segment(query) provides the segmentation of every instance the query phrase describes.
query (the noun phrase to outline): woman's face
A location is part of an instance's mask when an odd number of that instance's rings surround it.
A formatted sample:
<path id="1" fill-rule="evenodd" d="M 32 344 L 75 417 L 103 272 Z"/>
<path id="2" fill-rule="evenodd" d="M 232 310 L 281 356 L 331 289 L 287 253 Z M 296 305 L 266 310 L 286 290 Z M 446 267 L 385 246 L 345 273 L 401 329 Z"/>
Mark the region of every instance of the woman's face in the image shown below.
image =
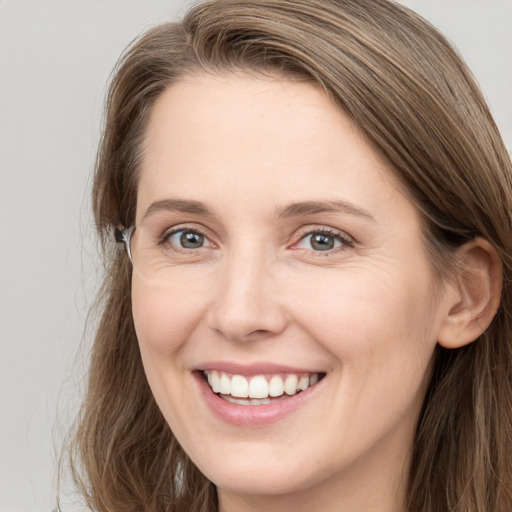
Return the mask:
<path id="1" fill-rule="evenodd" d="M 218 486 L 221 500 L 243 495 L 285 495 L 321 489 L 322 496 L 344 491 L 368 496 L 380 503 L 399 483 L 428 381 L 444 304 L 441 287 L 435 284 L 427 259 L 417 210 L 398 189 L 384 161 L 353 124 L 318 87 L 281 78 L 227 74 L 223 76 L 198 75 L 171 86 L 157 102 L 148 126 L 137 201 L 137 228 L 134 235 L 133 314 L 145 371 L 158 405 L 181 445 L 201 471 Z M 381 487 L 384 494 L 368 492 Z"/>

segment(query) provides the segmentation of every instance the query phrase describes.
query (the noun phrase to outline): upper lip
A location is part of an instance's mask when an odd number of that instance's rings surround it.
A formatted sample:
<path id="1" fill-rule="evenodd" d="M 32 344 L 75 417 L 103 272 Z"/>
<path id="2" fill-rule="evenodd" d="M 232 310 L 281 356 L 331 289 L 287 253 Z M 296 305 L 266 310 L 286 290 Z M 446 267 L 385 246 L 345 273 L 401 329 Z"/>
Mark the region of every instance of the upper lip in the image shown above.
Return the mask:
<path id="1" fill-rule="evenodd" d="M 325 373 L 325 370 L 314 369 L 305 367 L 296 367 L 268 362 L 256 362 L 248 364 L 244 364 L 228 361 L 210 361 L 202 364 L 195 369 L 199 371 L 212 370 L 218 370 L 226 373 L 247 376 L 252 376 L 264 374 L 291 373 L 297 374 L 316 373 Z"/>

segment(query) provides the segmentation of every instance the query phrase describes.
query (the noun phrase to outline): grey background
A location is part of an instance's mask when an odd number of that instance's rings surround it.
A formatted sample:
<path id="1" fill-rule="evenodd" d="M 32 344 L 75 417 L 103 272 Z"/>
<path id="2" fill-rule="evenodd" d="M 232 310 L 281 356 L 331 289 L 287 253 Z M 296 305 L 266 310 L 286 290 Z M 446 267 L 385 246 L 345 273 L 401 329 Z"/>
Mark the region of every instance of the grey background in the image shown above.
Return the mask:
<path id="1" fill-rule="evenodd" d="M 90 175 L 99 134 L 103 100 L 110 71 L 126 44 L 142 31 L 156 23 L 182 14 L 187 2 L 179 0 L 0 0 L 0 483 L 0 512 L 50 511 L 54 504 L 54 478 L 58 448 L 79 402 L 84 380 L 84 368 L 93 327 L 84 332 L 88 308 L 92 301 L 99 271 L 89 206 Z M 459 48 L 480 82 L 509 148 L 512 141 L 512 0 L 406 0 L 402 1 L 433 21 Z M 75 498 L 70 492 L 65 500 L 64 512 L 80 510 L 73 502 Z"/>

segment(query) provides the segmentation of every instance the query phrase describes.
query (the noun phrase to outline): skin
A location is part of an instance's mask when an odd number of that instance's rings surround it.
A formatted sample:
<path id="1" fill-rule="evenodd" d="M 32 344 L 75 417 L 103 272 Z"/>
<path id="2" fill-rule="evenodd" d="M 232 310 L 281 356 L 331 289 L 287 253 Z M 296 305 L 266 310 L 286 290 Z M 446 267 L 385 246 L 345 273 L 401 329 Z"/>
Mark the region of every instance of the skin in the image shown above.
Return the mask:
<path id="1" fill-rule="evenodd" d="M 401 193 L 386 164 L 356 127 L 317 86 L 278 77 L 233 73 L 220 76 L 199 74 L 172 85 L 157 101 L 148 125 L 137 199 L 137 243 L 154 239 L 172 226 L 194 229 L 208 237 L 204 248 L 167 250 L 168 264 L 134 272 L 132 287 L 133 314 L 146 374 L 157 403 L 181 445 L 201 471 L 218 486 L 221 511 L 355 511 L 396 512 L 403 509 L 404 489 L 414 431 L 431 372 L 433 352 L 454 298 L 435 280 L 421 239 L 421 221 L 416 207 Z M 194 371 L 208 360 L 245 364 L 266 362 L 326 372 L 317 390 L 296 410 L 275 423 L 241 427 L 223 422 L 212 414 L 198 388 Z M 276 216 L 285 205 L 306 201 L 344 201 L 351 209 Z M 163 209 L 145 215 L 151 204 L 168 198 L 204 203 L 212 215 Z M 327 252 L 313 249 L 308 232 L 327 229 L 350 240 Z"/>

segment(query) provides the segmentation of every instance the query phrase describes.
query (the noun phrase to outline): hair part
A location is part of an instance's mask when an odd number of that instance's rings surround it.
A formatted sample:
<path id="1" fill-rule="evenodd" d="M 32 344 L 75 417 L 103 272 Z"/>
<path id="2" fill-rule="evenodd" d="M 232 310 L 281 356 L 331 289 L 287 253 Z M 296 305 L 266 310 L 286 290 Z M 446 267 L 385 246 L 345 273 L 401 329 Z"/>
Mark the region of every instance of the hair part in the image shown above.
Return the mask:
<path id="1" fill-rule="evenodd" d="M 158 409 L 145 378 L 131 314 L 129 261 L 114 243 L 113 229 L 119 225 L 130 226 L 135 220 L 138 172 L 143 154 L 145 128 L 156 100 L 171 84 L 197 72 L 223 73 L 238 70 L 269 71 L 318 83 L 384 157 L 406 193 L 422 214 L 426 249 L 437 275 L 448 276 L 456 263 L 453 249 L 479 235 L 492 243 L 503 262 L 504 278 L 501 306 L 491 327 L 474 343 L 454 351 L 437 347 L 434 372 L 418 425 L 407 490 L 409 512 L 487 511 L 502 512 L 512 510 L 512 317 L 512 163 L 480 91 L 464 63 L 444 37 L 427 22 L 404 7 L 387 0 L 216 0 L 200 3 L 187 14 L 182 23 L 168 23 L 152 29 L 135 42 L 121 58 L 107 97 L 105 128 L 97 160 L 93 194 L 93 210 L 105 258 L 105 278 L 100 298 L 102 317 L 92 351 L 88 392 L 79 418 L 71 455 L 74 476 L 90 508 L 99 511 L 210 511 L 217 510 L 216 487 L 201 474 L 180 447 Z"/>

